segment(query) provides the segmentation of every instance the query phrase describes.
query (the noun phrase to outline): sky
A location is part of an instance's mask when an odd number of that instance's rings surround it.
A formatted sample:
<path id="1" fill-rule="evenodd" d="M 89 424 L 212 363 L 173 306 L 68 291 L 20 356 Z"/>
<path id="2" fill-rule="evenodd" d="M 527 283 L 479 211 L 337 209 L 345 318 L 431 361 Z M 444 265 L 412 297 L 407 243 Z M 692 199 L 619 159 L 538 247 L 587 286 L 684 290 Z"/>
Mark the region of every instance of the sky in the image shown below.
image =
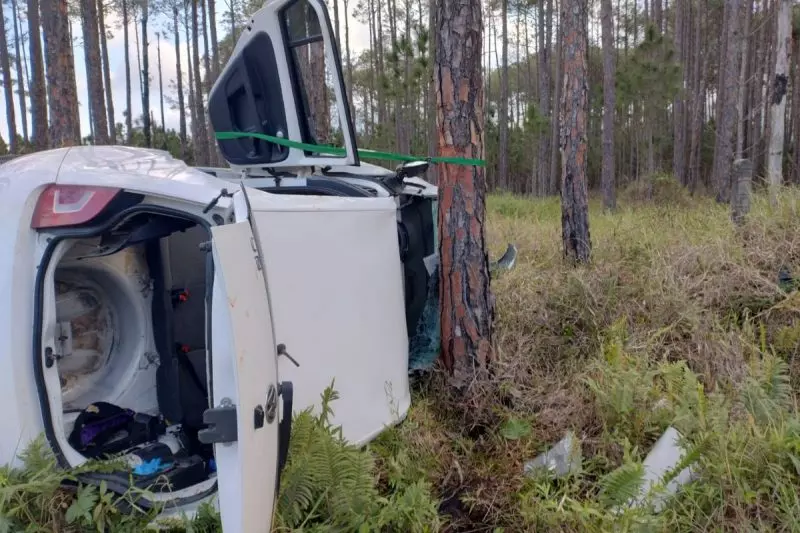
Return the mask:
<path id="1" fill-rule="evenodd" d="M 123 32 L 121 18 L 108 13 L 106 17 L 106 23 L 114 37 L 108 41 L 109 62 L 111 66 L 111 82 L 116 123 L 124 123 L 124 111 L 126 106 L 124 49 Z M 177 92 L 171 88 L 177 79 L 176 53 L 173 34 L 168 34 L 161 42 L 161 57 L 165 103 L 165 120 L 167 129 L 179 129 L 179 114 L 177 109 L 171 110 L 166 98 L 176 99 Z M 86 137 L 90 133 L 86 73 L 80 21 L 73 20 L 72 26 L 77 89 L 80 108 L 81 134 Z M 156 33 L 168 27 L 169 19 L 162 16 L 148 21 L 150 44 L 148 54 L 151 74 L 150 103 L 156 122 L 160 124 L 160 94 L 158 84 Z M 129 25 L 132 102 L 133 116 L 138 117 L 142 115 L 141 93 L 139 88 L 133 20 Z M 369 44 L 368 26 L 349 16 L 349 26 L 351 53 L 354 57 Z M 9 49 L 13 53 L 14 42 L 12 13 L 9 5 L 3 5 Z M 4 92 L 0 90 L 0 135 L 8 143 L 8 125 L 6 117 Z M 187 52 L 182 29 L 181 34 L 181 59 L 185 85 L 186 79 Z M 14 97 L 17 131 L 22 135 L 22 124 L 16 90 Z M 227 33 L 228 27 L 222 20 L 217 21 L 219 39 Z M 217 12 L 224 8 L 225 3 L 217 1 Z M 344 36 L 344 19 L 339 22 Z M 30 113 L 28 109 L 28 126 L 30 131 Z M 27 34 L 27 21 L 23 21 L 25 28 Z M 12 64 L 12 77 L 16 77 Z"/>

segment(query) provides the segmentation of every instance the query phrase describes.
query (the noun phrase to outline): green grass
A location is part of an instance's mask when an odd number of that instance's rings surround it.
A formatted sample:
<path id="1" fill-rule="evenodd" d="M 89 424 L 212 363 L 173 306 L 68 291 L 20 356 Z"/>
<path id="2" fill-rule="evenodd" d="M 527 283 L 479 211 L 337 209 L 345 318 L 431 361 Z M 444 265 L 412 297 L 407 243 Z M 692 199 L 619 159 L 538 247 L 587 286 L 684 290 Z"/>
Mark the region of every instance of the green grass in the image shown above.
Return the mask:
<path id="1" fill-rule="evenodd" d="M 757 196 L 745 227 L 733 227 L 726 207 L 690 196 L 663 179 L 650 188 L 621 191 L 619 211 L 606 215 L 596 200 L 590 201 L 592 263 L 575 269 L 562 262 L 559 201 L 500 196 L 488 198 L 489 243 L 494 258 L 512 241 L 519 249 L 517 267 L 492 283 L 497 301 L 496 350 L 492 377 L 477 382 L 466 394 L 452 392 L 439 372 L 414 381 L 412 409 L 402 424 L 385 432 L 363 452 L 340 443 L 324 420 L 307 416 L 299 423 L 279 505 L 278 524 L 282 531 L 378 531 L 798 531 L 800 511 L 800 418 L 797 411 L 800 341 L 800 292 L 778 284 L 778 271 L 785 266 L 800 276 L 800 191 L 786 190 L 776 208 Z M 681 430 L 698 476 L 658 514 L 647 508 L 615 511 L 641 484 L 641 460 L 669 424 Z M 0 471 L 0 511 L 40 525 L 46 532 L 81 500 L 34 476 L 34 467 L 20 472 Z M 523 464 L 563 437 L 569 429 L 581 440 L 581 471 L 562 479 L 523 476 Z M 179 526 L 186 531 L 218 531 L 214 516 L 202 516 L 199 522 Z M 348 467 L 325 469 L 332 457 Z M 73 531 L 96 531 L 90 521 Z"/>

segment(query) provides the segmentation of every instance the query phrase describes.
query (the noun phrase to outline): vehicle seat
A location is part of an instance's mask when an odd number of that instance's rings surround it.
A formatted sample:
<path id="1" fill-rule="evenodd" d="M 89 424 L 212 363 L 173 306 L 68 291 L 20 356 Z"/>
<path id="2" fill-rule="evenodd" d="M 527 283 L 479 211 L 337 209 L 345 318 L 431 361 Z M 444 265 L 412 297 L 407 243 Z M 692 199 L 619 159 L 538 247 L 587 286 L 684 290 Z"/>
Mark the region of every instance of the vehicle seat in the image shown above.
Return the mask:
<path id="1" fill-rule="evenodd" d="M 160 364 L 157 376 L 157 390 L 159 407 L 163 415 L 172 423 L 198 428 L 202 426 L 203 411 L 208 408 L 206 356 L 206 327 L 205 302 L 207 262 L 210 258 L 198 245 L 207 239 L 204 228 L 195 227 L 173 234 L 148 249 L 148 260 L 154 280 L 153 311 L 156 343 L 160 356 Z"/>

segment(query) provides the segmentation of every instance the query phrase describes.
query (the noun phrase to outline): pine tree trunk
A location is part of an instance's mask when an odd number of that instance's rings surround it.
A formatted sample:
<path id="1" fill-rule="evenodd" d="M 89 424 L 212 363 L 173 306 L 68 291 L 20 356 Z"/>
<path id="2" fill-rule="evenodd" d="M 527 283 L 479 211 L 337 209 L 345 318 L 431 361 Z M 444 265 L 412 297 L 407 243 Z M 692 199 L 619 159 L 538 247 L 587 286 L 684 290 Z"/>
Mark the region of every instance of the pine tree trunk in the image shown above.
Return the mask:
<path id="1" fill-rule="evenodd" d="M 337 0 L 333 0 L 334 29 L 334 37 L 341 54 L 340 24 L 339 14 L 338 1 Z"/>
<path id="2" fill-rule="evenodd" d="M 601 4 L 603 61 L 603 92 L 604 96 L 603 113 L 602 144 L 603 151 L 602 160 L 602 174 L 601 179 L 603 195 L 603 205 L 605 210 L 612 210 L 616 208 L 615 174 L 615 154 L 614 137 L 616 96 L 615 91 L 615 55 L 613 20 L 611 0 L 602 0 Z"/>
<path id="3" fill-rule="evenodd" d="M 378 75 L 378 81 L 377 86 L 378 90 L 379 124 L 380 131 L 383 131 L 388 117 L 386 94 L 382 80 L 385 75 L 385 69 L 383 43 L 383 30 L 381 8 L 381 0 L 376 0 L 374 4 L 376 8 L 376 24 L 374 32 L 375 38 L 375 49 L 377 49 Z"/>
<path id="4" fill-rule="evenodd" d="M 140 39 L 139 37 L 140 33 L 140 28 L 135 7 L 134 6 L 133 15 L 135 44 L 137 63 L 137 70 L 138 82 L 140 89 L 140 98 L 144 93 L 144 89 L 143 85 L 141 56 Z"/>
<path id="5" fill-rule="evenodd" d="M 662 5 L 661 0 L 652 0 L 653 21 L 660 34 L 663 33 L 664 29 L 662 13 Z"/>
<path id="6" fill-rule="evenodd" d="M 310 51 L 310 85 L 308 88 L 311 109 L 313 116 L 313 126 L 312 130 L 316 137 L 318 143 L 325 143 L 330 141 L 330 112 L 327 95 L 327 85 L 325 81 L 325 50 L 323 42 L 314 42 L 309 45 Z"/>
<path id="7" fill-rule="evenodd" d="M 518 12 L 515 18 L 515 26 L 516 54 L 517 61 L 515 65 L 516 92 L 512 94 L 512 91 L 508 90 L 510 96 L 515 95 L 513 110 L 515 109 L 516 113 L 510 113 L 510 126 L 513 130 L 515 124 L 522 123 L 521 116 L 521 111 L 520 107 L 521 101 L 520 95 L 521 91 L 521 71 L 520 67 L 521 63 L 520 46 L 521 41 L 520 22 L 520 17 Z"/>
<path id="8" fill-rule="evenodd" d="M 45 77 L 45 67 L 44 56 L 41 44 L 41 31 L 42 21 L 40 17 L 40 8 L 38 0 L 27 0 L 27 11 L 32 79 L 29 85 L 31 93 L 31 118 L 34 147 L 38 150 L 43 150 L 50 146 L 50 139 L 48 123 L 47 94 L 47 85 Z"/>
<path id="9" fill-rule="evenodd" d="M 221 69 L 219 54 L 219 48 L 216 24 L 216 13 L 215 0 L 207 0 L 208 4 L 208 18 L 210 29 L 211 48 L 212 74 L 210 77 L 209 88 L 216 81 Z"/>
<path id="10" fill-rule="evenodd" d="M 231 27 L 231 34 L 234 38 L 234 43 L 236 40 L 236 17 L 235 0 L 230 0 L 229 7 L 229 12 Z"/>
<path id="11" fill-rule="evenodd" d="M 563 31 L 560 30 L 563 25 L 563 18 L 559 18 L 557 36 L 555 75 L 555 88 L 553 110 L 551 117 L 551 139 L 550 144 L 551 148 L 550 163 L 550 179 L 549 190 L 551 195 L 558 194 L 560 190 L 558 166 L 561 154 L 560 145 L 561 113 L 556 111 L 556 107 L 561 105 L 563 81 Z"/>
<path id="12" fill-rule="evenodd" d="M 178 12 L 177 6 L 173 6 L 174 42 L 176 53 L 177 87 L 178 97 L 179 127 L 179 133 L 181 144 L 181 158 L 186 158 L 186 137 L 187 133 L 186 122 L 186 115 L 184 103 L 183 82 L 183 75 L 181 65 L 180 42 L 180 36 Z"/>
<path id="13" fill-rule="evenodd" d="M 768 178 L 770 197 L 772 204 L 777 201 L 778 188 L 783 184 L 783 172 L 782 168 L 785 130 L 785 112 L 789 70 L 788 69 L 791 44 L 792 0 L 780 0 L 778 11 L 776 43 L 775 74 L 772 82 L 773 86 L 771 99 L 770 114 L 771 133 L 769 146 L 768 165 Z"/>
<path id="14" fill-rule="evenodd" d="M 744 20 L 744 25 L 742 35 L 742 48 L 737 91 L 737 126 L 736 139 L 735 158 L 739 159 L 744 157 L 746 113 L 747 73 L 750 35 L 750 25 L 754 0 L 745 0 L 742 5 Z"/>
<path id="15" fill-rule="evenodd" d="M 348 8 L 348 0 L 343 0 L 345 31 L 345 44 L 347 67 L 347 84 L 348 92 L 347 99 L 351 112 L 351 116 L 355 117 L 355 112 L 353 96 L 353 67 L 351 57 Z"/>
<path id="16" fill-rule="evenodd" d="M 794 155 L 794 170 L 793 183 L 796 185 L 800 184 L 800 34 L 795 33 L 794 40 L 794 55 L 796 59 L 793 63 L 793 69 L 794 73 L 792 105 L 793 117 L 792 137 L 794 141 L 793 153 Z"/>
<path id="17" fill-rule="evenodd" d="M 441 304 L 442 360 L 451 377 L 451 383 L 457 387 L 466 386 L 481 368 L 487 367 L 492 355 L 492 323 L 494 315 L 494 304 L 490 289 L 490 280 L 486 240 L 485 177 L 484 168 L 450 165 L 441 165 L 439 177 L 440 278 Z M 437 42 L 435 60 L 435 89 L 438 109 L 437 114 L 439 153 L 444 156 L 484 158 L 483 82 L 481 70 L 482 34 L 481 5 L 479 0 L 438 0 L 436 6 Z"/>
<path id="18" fill-rule="evenodd" d="M 508 20 L 508 0 L 501 0 L 502 48 L 502 63 L 500 69 L 500 87 L 498 125 L 499 129 L 498 166 L 497 187 L 502 190 L 506 190 L 509 186 L 508 179 L 508 101 L 509 97 L 508 78 L 508 39 L 509 41 L 507 18 Z"/>
<path id="19" fill-rule="evenodd" d="M 723 58 L 719 72 L 719 81 L 718 86 L 720 93 L 717 110 L 717 135 L 714 153 L 714 166 L 712 174 L 712 181 L 717 202 L 729 202 L 731 181 L 730 176 L 734 150 L 733 139 L 735 131 L 738 71 L 738 64 L 741 54 L 741 30 L 739 22 L 741 6 L 741 0 L 726 0 L 723 28 L 724 36 L 721 40 L 725 42 Z"/>
<path id="20" fill-rule="evenodd" d="M 701 38 L 705 29 L 704 14 L 698 10 L 696 14 L 692 49 L 694 50 L 693 68 L 692 75 L 693 79 L 692 88 L 691 106 L 689 114 L 690 118 L 689 165 L 689 184 L 691 191 L 695 191 L 700 179 L 701 162 L 700 157 L 700 148 L 702 141 L 702 124 L 703 110 L 705 103 L 706 77 L 708 54 L 702 54 Z"/>
<path id="21" fill-rule="evenodd" d="M 375 41 L 376 37 L 375 32 L 375 12 L 372 0 L 367 0 L 367 10 L 369 42 L 369 48 L 372 52 L 369 56 L 368 81 L 369 85 L 370 103 L 369 110 L 370 118 L 368 135 L 375 136 L 377 130 L 375 116 L 380 117 L 380 110 L 376 108 L 376 102 L 378 99 L 378 88 L 376 84 L 377 62 L 376 46 Z"/>
<path id="22" fill-rule="evenodd" d="M 160 48 L 160 32 L 157 32 L 157 62 L 159 81 L 160 109 L 160 113 L 163 142 L 163 148 L 166 149 L 166 133 L 165 116 L 164 99 L 162 75 L 161 57 Z"/>
<path id="23" fill-rule="evenodd" d="M 124 39 L 124 59 L 125 69 L 126 91 L 126 129 L 127 145 L 132 143 L 133 128 L 132 123 L 133 119 L 132 114 L 132 99 L 131 76 L 129 44 L 129 33 L 128 29 L 129 21 L 129 13 L 127 0 L 122 0 L 123 29 Z"/>
<path id="24" fill-rule="evenodd" d="M 428 110 L 427 138 L 428 142 L 427 147 L 429 154 L 435 154 L 437 149 L 438 141 L 437 114 L 437 104 L 435 96 L 435 65 L 430 61 L 428 70 L 429 74 L 429 81 L 427 87 L 430 108 Z M 430 55 L 434 57 L 438 46 L 438 38 L 436 35 L 437 22 L 436 21 L 436 0 L 429 0 L 428 6 L 429 16 L 429 37 Z M 438 183 L 439 170 L 438 165 L 433 165 L 428 173 L 428 179 L 434 184 Z"/>
<path id="25" fill-rule="evenodd" d="M 195 117 L 197 136 L 193 139 L 196 164 L 203 165 L 208 164 L 208 149 L 207 134 L 203 109 L 203 97 L 202 82 L 200 70 L 199 39 L 198 1 L 203 0 L 191 0 L 192 6 L 192 39 L 193 43 L 192 50 L 192 59 L 194 75 L 194 99 Z"/>
<path id="26" fill-rule="evenodd" d="M 184 9 L 185 30 L 187 49 L 188 96 L 188 101 L 191 123 L 190 122 L 192 145 L 193 163 L 197 165 L 197 151 L 198 127 L 197 112 L 194 95 L 195 91 L 193 59 L 193 51 L 195 43 L 191 37 L 191 31 L 192 27 L 189 16 L 190 10 L 188 2 Z M 190 2 L 193 0 L 186 0 Z"/>
<path id="27" fill-rule="evenodd" d="M 44 0 L 41 5 L 42 19 L 42 28 L 44 35 L 45 54 L 47 59 L 47 85 L 50 120 L 49 130 L 52 147 L 74 146 L 80 144 L 80 130 L 77 93 L 72 46 L 69 29 L 68 5 L 66 0 Z"/>
<path id="28" fill-rule="evenodd" d="M 206 142 L 209 150 L 206 156 L 206 164 L 213 166 L 218 166 L 215 140 L 213 136 L 213 130 L 207 113 L 205 107 L 205 97 L 208 93 L 213 82 L 212 78 L 211 63 L 211 54 L 209 46 L 207 7 L 207 0 L 200 0 L 201 12 L 201 21 L 204 49 L 203 61 L 205 70 L 205 78 L 202 84 L 203 91 L 198 97 L 202 114 L 200 115 L 201 119 L 205 121 L 205 129 L 207 136 Z"/>
<path id="29" fill-rule="evenodd" d="M 673 161 L 673 172 L 678 181 L 685 186 L 689 183 L 686 168 L 686 121 L 685 106 L 687 91 L 689 87 L 688 59 L 685 46 L 686 38 L 686 23 L 688 7 L 687 0 L 677 0 L 674 4 L 675 14 L 675 32 L 674 37 L 675 49 L 679 56 L 683 69 L 682 75 L 684 84 L 680 89 L 673 102 L 673 126 L 674 138 Z"/>
<path id="30" fill-rule="evenodd" d="M 98 29 L 98 19 L 97 0 L 81 0 L 80 5 L 83 36 L 86 62 L 87 84 L 90 97 L 89 102 L 91 113 L 93 136 L 93 142 L 97 145 L 104 145 L 109 143 L 108 122 L 104 98 L 102 61 L 101 56 Z"/>
<path id="31" fill-rule="evenodd" d="M 149 9 L 148 0 L 143 0 L 142 5 L 141 32 L 142 36 L 142 111 L 145 144 L 148 147 L 152 147 L 151 116 L 150 103 L 149 59 L 149 46 L 147 28 Z"/>
<path id="32" fill-rule="evenodd" d="M 23 139 L 25 143 L 29 143 L 27 108 L 25 86 L 26 88 L 25 79 L 23 73 L 23 67 L 21 51 L 21 39 L 19 27 L 19 15 L 17 5 L 17 0 L 12 0 L 12 13 L 14 29 L 15 53 L 16 72 L 18 85 L 18 98 L 20 109 L 21 121 L 23 133 Z"/>
<path id="33" fill-rule="evenodd" d="M 552 35 L 552 0 L 548 0 L 545 15 L 545 2 L 541 0 L 537 2 L 538 16 L 538 49 L 539 113 L 544 119 L 553 120 L 553 115 L 551 105 L 551 44 L 550 39 Z M 550 154 L 552 140 L 551 132 L 542 130 L 539 135 L 538 152 L 537 193 L 543 196 L 554 193 L 550 188 Z"/>
<path id="34" fill-rule="evenodd" d="M 18 152 L 17 140 L 16 119 L 14 106 L 13 85 L 11 74 L 10 60 L 8 52 L 8 47 L 5 20 L 5 16 L 0 16 L 0 64 L 2 68 L 4 92 L 7 117 L 9 141 L 9 147 L 10 153 L 14 154 Z"/>
<path id="35" fill-rule="evenodd" d="M 562 156 L 561 192 L 562 212 L 562 238 L 565 257 L 571 262 L 586 263 L 590 258 L 591 248 L 588 213 L 587 162 L 588 157 L 587 130 L 588 89 L 586 16 L 588 11 L 587 0 L 562 0 L 561 11 L 564 94 L 561 101 L 561 115 L 560 144 Z"/>
<path id="36" fill-rule="evenodd" d="M 107 108 L 107 114 L 109 133 L 109 141 L 112 145 L 116 143 L 116 127 L 114 106 L 111 82 L 111 68 L 109 60 L 105 21 L 105 6 L 102 0 L 98 0 L 98 8 L 101 50 L 103 63 L 103 76 L 105 88 L 105 96 Z"/>
<path id="37" fill-rule="evenodd" d="M 95 135 L 95 126 L 93 114 L 93 95 L 92 88 L 89 82 L 89 76 L 87 76 L 87 81 L 86 88 L 87 92 L 86 96 L 88 105 L 87 109 L 89 120 L 89 135 L 92 144 L 98 144 Z M 90 68 L 89 47 L 84 44 L 83 48 L 84 54 L 84 64 L 86 73 L 90 72 Z M 82 14 L 81 17 L 81 22 L 86 22 L 86 16 Z M 81 5 L 81 11 L 83 12 L 85 6 Z"/>
<path id="38" fill-rule="evenodd" d="M 777 5 L 782 0 L 770 0 L 767 4 L 765 29 L 762 46 L 764 50 L 763 62 L 764 66 L 764 75 L 762 79 L 767 80 L 765 95 L 761 102 L 761 113 L 763 126 L 762 141 L 760 147 L 760 167 L 765 177 L 768 173 L 769 146 L 772 132 L 771 111 L 771 105 L 774 83 L 776 59 L 775 38 L 777 30 Z"/>

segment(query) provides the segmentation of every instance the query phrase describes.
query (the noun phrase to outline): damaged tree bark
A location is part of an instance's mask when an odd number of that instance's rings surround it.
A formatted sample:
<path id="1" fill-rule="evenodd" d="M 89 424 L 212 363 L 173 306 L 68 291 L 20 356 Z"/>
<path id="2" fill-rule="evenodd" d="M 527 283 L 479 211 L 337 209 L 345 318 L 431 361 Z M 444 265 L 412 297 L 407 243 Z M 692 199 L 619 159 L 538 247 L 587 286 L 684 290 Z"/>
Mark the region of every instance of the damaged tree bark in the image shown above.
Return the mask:
<path id="1" fill-rule="evenodd" d="M 492 353 L 492 326 L 494 306 L 490 288 L 490 277 L 485 232 L 486 211 L 485 206 L 486 182 L 484 168 L 443 164 L 439 174 L 439 235 L 441 306 L 442 360 L 452 377 L 450 382 L 457 387 L 465 386 L 490 360 Z M 436 5 L 436 44 L 434 84 L 437 101 L 438 154 L 449 157 L 484 158 L 483 82 L 481 69 L 482 51 L 482 20 L 480 0 L 437 0 Z"/>

